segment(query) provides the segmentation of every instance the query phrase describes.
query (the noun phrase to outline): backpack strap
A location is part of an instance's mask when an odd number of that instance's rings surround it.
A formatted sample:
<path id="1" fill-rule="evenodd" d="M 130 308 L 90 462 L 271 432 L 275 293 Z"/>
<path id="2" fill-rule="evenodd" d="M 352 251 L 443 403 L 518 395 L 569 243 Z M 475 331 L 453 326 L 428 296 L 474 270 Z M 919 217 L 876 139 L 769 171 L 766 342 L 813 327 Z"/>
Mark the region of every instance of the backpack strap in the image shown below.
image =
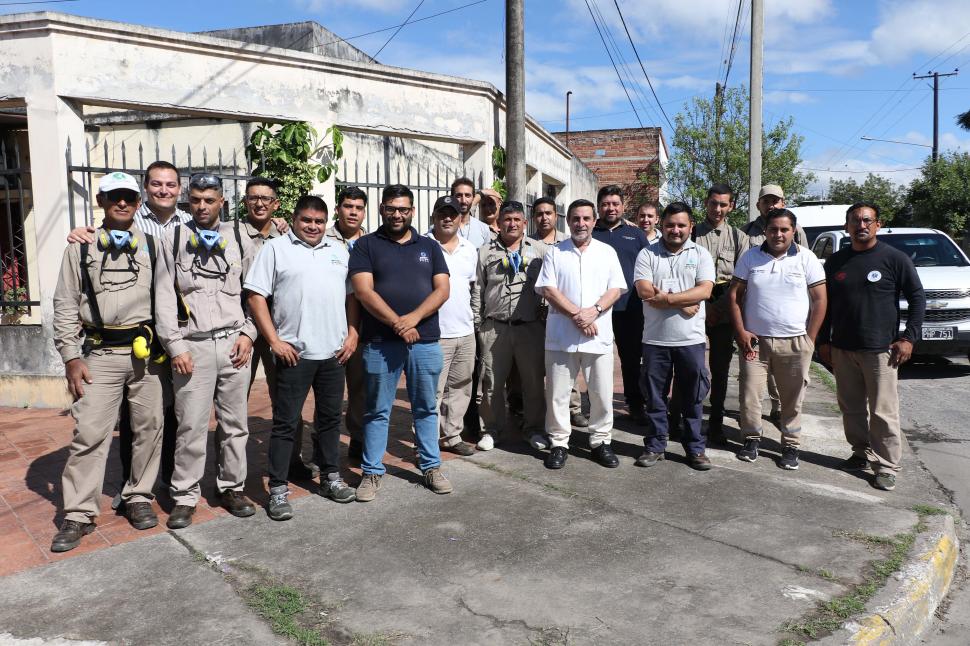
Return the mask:
<path id="1" fill-rule="evenodd" d="M 88 269 L 89 247 L 89 243 L 85 242 L 80 244 L 80 272 L 82 287 L 88 298 L 94 326 L 100 329 L 104 327 L 102 317 Z"/>
<path id="2" fill-rule="evenodd" d="M 174 276 L 174 288 L 176 296 L 177 306 L 177 320 L 180 325 L 184 325 L 188 323 L 190 316 L 190 312 L 178 287 L 177 276 Z M 179 224 L 175 228 L 173 236 L 173 262 L 177 262 L 178 255 L 180 248 L 180 233 L 183 225 Z M 173 275 L 176 273 L 173 270 Z"/>
<path id="3" fill-rule="evenodd" d="M 156 270 L 157 256 L 157 252 L 155 246 L 155 238 L 150 234 L 145 233 L 145 235 L 148 245 L 147 245 L 152 273 L 152 279 L 150 287 L 150 292 L 151 312 L 153 319 L 155 315 L 155 297 L 154 278 Z"/>

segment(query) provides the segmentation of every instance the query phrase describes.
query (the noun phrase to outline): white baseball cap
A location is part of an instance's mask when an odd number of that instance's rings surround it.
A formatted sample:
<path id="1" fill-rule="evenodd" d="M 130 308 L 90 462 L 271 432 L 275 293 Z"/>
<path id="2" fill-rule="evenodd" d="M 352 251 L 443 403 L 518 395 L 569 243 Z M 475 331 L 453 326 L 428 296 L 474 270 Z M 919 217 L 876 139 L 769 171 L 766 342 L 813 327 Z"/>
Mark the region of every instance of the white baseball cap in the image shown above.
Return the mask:
<path id="1" fill-rule="evenodd" d="M 119 189 L 125 189 L 133 191 L 140 194 L 140 188 L 135 178 L 127 173 L 121 172 L 113 172 L 105 175 L 100 179 L 99 186 L 99 193 L 104 193 Z"/>

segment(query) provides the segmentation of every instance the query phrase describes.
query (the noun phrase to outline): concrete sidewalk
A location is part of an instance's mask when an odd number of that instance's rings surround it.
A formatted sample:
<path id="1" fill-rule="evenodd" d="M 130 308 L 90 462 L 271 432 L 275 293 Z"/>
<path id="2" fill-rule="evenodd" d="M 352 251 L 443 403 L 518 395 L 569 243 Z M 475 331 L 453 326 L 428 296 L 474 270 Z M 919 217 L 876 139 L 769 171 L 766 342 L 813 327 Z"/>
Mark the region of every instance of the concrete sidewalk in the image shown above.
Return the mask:
<path id="1" fill-rule="evenodd" d="M 632 465 L 643 441 L 619 412 L 614 446 L 622 461 L 619 469 L 607 470 L 590 461 L 579 433 L 564 471 L 544 470 L 540 456 L 522 443 L 508 443 L 491 452 L 449 461 L 444 470 L 456 487 L 453 495 L 437 496 L 424 489 L 406 460 L 386 476 L 377 501 L 340 506 L 313 494 L 295 500 L 295 519 L 277 524 L 261 513 L 247 520 L 221 516 L 178 532 L 167 532 L 0 578 L 0 637 L 90 640 L 137 644 L 233 643 L 250 644 L 292 643 L 293 627 L 311 629 L 334 644 L 593 644 L 772 644 L 809 642 L 802 629 L 818 627 L 818 602 L 857 597 L 856 585 L 874 581 L 872 563 L 887 558 L 891 537 L 915 537 L 920 510 L 946 506 L 946 499 L 907 451 L 897 491 L 887 493 L 871 488 L 867 478 L 833 469 L 848 454 L 830 390 L 816 381 L 807 397 L 801 468 L 794 473 L 777 468 L 777 432 L 766 422 L 765 454 L 753 465 L 736 460 L 733 449 L 708 451 L 716 468 L 703 474 L 685 466 L 682 448 L 671 443 L 667 461 L 647 470 Z M 259 601 L 273 590 L 302 598 L 289 615 Z M 397 416 L 399 435 L 408 418 Z M 853 640 L 845 630 L 834 639 Z M 890 588 L 905 577 L 890 578 Z"/>

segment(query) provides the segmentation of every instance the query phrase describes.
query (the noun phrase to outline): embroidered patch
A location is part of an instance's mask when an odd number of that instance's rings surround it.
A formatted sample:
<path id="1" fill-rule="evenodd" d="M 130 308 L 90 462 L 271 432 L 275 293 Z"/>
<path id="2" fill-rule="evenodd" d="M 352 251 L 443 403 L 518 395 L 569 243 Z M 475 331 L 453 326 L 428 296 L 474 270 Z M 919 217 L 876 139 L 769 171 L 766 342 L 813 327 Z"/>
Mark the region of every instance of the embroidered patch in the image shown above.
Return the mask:
<path id="1" fill-rule="evenodd" d="M 872 270 L 867 276 L 867 280 L 873 283 L 878 282 L 882 277 L 882 273 L 877 270 Z"/>

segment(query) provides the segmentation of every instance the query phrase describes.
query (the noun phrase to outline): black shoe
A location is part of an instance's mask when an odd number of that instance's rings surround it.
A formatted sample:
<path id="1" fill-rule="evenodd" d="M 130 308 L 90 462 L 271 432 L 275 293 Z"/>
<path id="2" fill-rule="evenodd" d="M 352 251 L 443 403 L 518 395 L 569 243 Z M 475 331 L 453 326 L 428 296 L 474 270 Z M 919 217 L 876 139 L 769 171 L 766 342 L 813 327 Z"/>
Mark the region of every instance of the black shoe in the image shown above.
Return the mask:
<path id="1" fill-rule="evenodd" d="M 349 443 L 348 452 L 348 457 L 356 459 L 362 459 L 363 453 L 363 443 L 359 440 L 354 439 L 352 438 Z"/>
<path id="2" fill-rule="evenodd" d="M 798 450 L 796 447 L 786 446 L 783 450 L 781 457 L 778 463 L 780 468 L 788 470 L 796 470 L 799 468 L 798 457 Z"/>
<path id="3" fill-rule="evenodd" d="M 553 446 L 546 457 L 544 463 L 545 467 L 549 469 L 560 469 L 564 467 L 568 454 L 566 447 Z"/>
<path id="4" fill-rule="evenodd" d="M 665 454 L 661 452 L 660 453 L 645 451 L 635 460 L 635 466 L 646 467 L 650 467 L 655 465 L 656 463 L 665 459 Z"/>
<path id="5" fill-rule="evenodd" d="M 703 471 L 710 470 L 712 466 L 711 460 L 703 453 L 698 454 L 688 454 L 688 462 L 690 466 L 696 470 Z"/>
<path id="6" fill-rule="evenodd" d="M 83 536 L 89 534 L 94 531 L 95 527 L 94 523 L 81 523 L 77 521 L 65 520 L 57 533 L 53 538 L 50 550 L 53 552 L 65 552 L 76 548 L 80 543 Z"/>
<path id="7" fill-rule="evenodd" d="M 572 427 L 577 428 L 587 428 L 589 424 L 588 418 L 579 411 L 570 413 L 570 423 Z"/>
<path id="8" fill-rule="evenodd" d="M 442 446 L 441 450 L 449 452 L 461 456 L 468 456 L 473 455 L 477 452 L 474 444 L 462 441 L 454 445 L 448 446 Z"/>
<path id="9" fill-rule="evenodd" d="M 738 451 L 737 456 L 739 460 L 750 462 L 755 462 L 758 456 L 758 452 L 760 441 L 758 438 L 749 438 L 744 441 L 744 445 L 742 449 Z"/>
<path id="10" fill-rule="evenodd" d="M 849 471 L 865 471 L 869 469 L 870 465 L 868 459 L 864 456 L 858 456 L 854 454 L 848 458 L 841 462 L 838 466 L 839 469 Z"/>
<path id="11" fill-rule="evenodd" d="M 619 466 L 619 460 L 612 449 L 610 444 L 605 442 L 592 449 L 591 453 L 594 460 L 606 468 L 615 468 Z"/>
<path id="12" fill-rule="evenodd" d="M 151 503 L 142 501 L 138 502 L 125 503 L 125 515 L 128 519 L 130 523 L 135 529 L 142 530 L 150 529 L 158 524 L 158 518 L 152 508 Z"/>
<path id="13" fill-rule="evenodd" d="M 710 414 L 707 433 L 708 444 L 727 445 L 727 439 L 723 431 L 723 414 Z"/>
<path id="14" fill-rule="evenodd" d="M 221 495 L 223 506 L 233 515 L 239 517 L 246 517 L 253 516 L 256 511 L 255 505 L 241 491 L 229 490 L 221 491 Z"/>
<path id="15" fill-rule="evenodd" d="M 180 504 L 175 506 L 168 519 L 166 525 L 170 529 L 179 529 L 187 527 L 192 524 L 192 517 L 195 510 L 195 506 L 182 505 Z"/>

